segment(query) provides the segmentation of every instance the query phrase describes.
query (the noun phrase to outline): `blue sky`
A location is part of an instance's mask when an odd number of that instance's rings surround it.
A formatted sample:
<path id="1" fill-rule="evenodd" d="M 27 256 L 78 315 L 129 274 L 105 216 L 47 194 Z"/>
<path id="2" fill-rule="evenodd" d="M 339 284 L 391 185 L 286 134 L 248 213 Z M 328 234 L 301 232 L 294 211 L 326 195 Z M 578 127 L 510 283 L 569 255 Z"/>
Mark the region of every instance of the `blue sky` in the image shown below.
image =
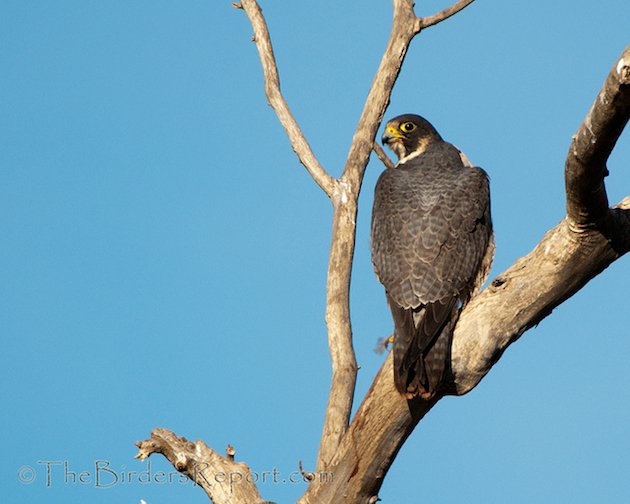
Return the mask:
<path id="1" fill-rule="evenodd" d="M 0 310 L 3 455 L 0 470 L 3 502 L 182 502 L 207 503 L 206 495 L 190 483 L 121 481 L 126 473 L 149 468 L 133 458 L 136 442 L 158 425 L 221 450 L 230 442 L 256 473 L 275 469 L 287 477 L 302 459 L 307 469 L 314 466 L 329 384 L 330 369 L 324 323 L 324 293 L 331 213 L 329 203 L 298 162 L 263 94 L 260 66 L 247 19 L 227 1 L 3 1 L 0 5 Z M 383 502 L 618 502 L 630 500 L 630 392 L 628 386 L 628 260 L 622 258 L 513 346 L 478 387 L 464 398 L 445 398 L 412 434 L 391 469 L 380 494 Z M 394 91 L 387 118 L 406 112 L 421 113 L 490 174 L 497 247 L 493 277 L 528 252 L 564 215 L 563 163 L 570 141 L 614 61 L 629 42 L 630 3 L 625 0 L 507 2 L 480 0 L 461 14 L 415 38 Z M 284 94 L 322 164 L 336 177 L 341 172 L 354 128 L 389 32 L 392 5 L 388 2 L 261 2 L 273 37 Z M 376 340 L 390 333 L 392 322 L 369 260 L 369 221 L 373 187 L 382 167 L 375 157 L 368 167 L 361 198 L 352 293 L 352 318 L 359 371 L 358 396 L 362 398 L 384 357 L 373 352 Z M 625 132 L 609 162 L 608 192 L 611 203 L 624 198 L 630 186 L 630 136 Z M 266 499 L 290 503 L 304 491 L 303 485 L 267 483 L 259 488 Z M 418 0 L 417 14 L 433 14 L 447 3 Z M 174 470 L 162 457 L 151 457 L 151 473 Z"/>

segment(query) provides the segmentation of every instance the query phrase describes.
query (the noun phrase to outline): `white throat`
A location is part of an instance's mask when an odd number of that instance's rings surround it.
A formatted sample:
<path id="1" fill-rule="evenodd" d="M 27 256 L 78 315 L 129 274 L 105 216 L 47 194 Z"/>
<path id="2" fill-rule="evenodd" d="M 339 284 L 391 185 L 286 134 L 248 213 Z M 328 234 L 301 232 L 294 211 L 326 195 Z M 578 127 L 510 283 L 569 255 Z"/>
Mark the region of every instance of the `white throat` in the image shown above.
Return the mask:
<path id="1" fill-rule="evenodd" d="M 395 165 L 397 166 L 401 165 L 405 163 L 410 160 L 415 158 L 422 154 L 424 150 L 417 150 L 399 159 L 398 163 Z"/>
<path id="2" fill-rule="evenodd" d="M 429 142 L 429 138 L 425 138 L 419 143 L 418 148 L 414 151 L 400 158 L 396 166 L 400 166 L 410 160 L 415 158 L 424 153 Z"/>

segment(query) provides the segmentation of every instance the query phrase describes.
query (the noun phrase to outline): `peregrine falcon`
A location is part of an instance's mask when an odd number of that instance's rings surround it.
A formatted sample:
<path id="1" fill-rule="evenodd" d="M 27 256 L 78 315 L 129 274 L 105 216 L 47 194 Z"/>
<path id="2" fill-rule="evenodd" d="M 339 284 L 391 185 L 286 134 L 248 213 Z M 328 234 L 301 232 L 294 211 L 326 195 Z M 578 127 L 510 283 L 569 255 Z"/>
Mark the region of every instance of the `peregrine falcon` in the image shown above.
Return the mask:
<path id="1" fill-rule="evenodd" d="M 376 184 L 371 227 L 371 246 L 372 260 L 378 280 L 384 285 L 395 328 L 393 345 L 394 379 L 397 390 L 408 399 L 418 396 L 428 400 L 438 392 L 450 368 L 450 353 L 453 330 L 461 308 L 485 281 L 492 261 L 494 248 L 490 208 L 489 180 L 485 170 L 473 166 L 457 148 L 443 140 L 434 127 L 419 115 L 407 114 L 396 117 L 387 123 L 382 142 L 390 147 L 400 159 L 395 167 L 382 172 Z"/>

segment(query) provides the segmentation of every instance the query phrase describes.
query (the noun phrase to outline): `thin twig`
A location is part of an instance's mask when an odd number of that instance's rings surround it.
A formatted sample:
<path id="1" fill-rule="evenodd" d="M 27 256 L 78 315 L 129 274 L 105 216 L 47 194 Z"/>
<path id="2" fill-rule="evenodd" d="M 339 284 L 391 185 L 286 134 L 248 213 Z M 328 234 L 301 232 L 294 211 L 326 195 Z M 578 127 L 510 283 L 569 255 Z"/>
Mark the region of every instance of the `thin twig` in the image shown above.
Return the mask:
<path id="1" fill-rule="evenodd" d="M 462 10 L 473 2 L 475 0 L 459 0 L 459 1 L 447 8 L 434 15 L 417 19 L 417 27 L 418 31 L 420 30 L 437 24 L 452 16 Z"/>
<path id="2" fill-rule="evenodd" d="M 373 149 L 377 156 L 386 167 L 388 169 L 392 169 L 396 166 L 380 145 L 375 141 L 373 147 Z"/>
<path id="3" fill-rule="evenodd" d="M 278 72 L 272 45 L 266 23 L 261 9 L 255 0 L 244 0 L 234 6 L 245 11 L 254 30 L 254 41 L 257 46 L 263 70 L 266 94 L 269 104 L 275 111 L 290 140 L 292 147 L 298 158 L 305 167 L 315 181 L 330 198 L 333 194 L 335 183 L 335 179 L 329 175 L 316 158 L 303 133 L 292 114 L 281 92 Z"/>
<path id="4" fill-rule="evenodd" d="M 310 482 L 314 480 L 315 475 L 311 472 L 306 471 L 303 467 L 302 461 L 300 459 L 298 462 L 298 467 L 304 479 Z"/>
<path id="5" fill-rule="evenodd" d="M 229 461 L 234 461 L 236 450 L 231 444 L 228 444 L 226 448 L 226 456 Z"/>

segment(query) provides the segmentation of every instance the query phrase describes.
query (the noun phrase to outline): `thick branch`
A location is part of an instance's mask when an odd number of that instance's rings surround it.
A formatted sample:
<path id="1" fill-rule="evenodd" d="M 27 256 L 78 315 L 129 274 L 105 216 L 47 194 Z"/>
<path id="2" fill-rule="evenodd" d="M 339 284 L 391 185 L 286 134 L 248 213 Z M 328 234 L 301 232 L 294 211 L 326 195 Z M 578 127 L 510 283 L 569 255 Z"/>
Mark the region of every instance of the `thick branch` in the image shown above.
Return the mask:
<path id="1" fill-rule="evenodd" d="M 454 15 L 472 3 L 475 0 L 460 0 L 449 7 L 434 15 L 422 18 L 418 18 L 418 30 L 420 30 L 437 24 Z"/>
<path id="2" fill-rule="evenodd" d="M 242 0 L 241 4 L 234 4 L 237 8 L 242 8 L 248 16 L 254 31 L 254 40 L 257 46 L 263 70 L 265 86 L 265 91 L 269 104 L 273 108 L 286 132 L 296 155 L 315 181 L 330 198 L 333 192 L 335 181 L 320 164 L 313 153 L 310 146 L 291 112 L 281 92 L 278 72 L 272 45 L 267 26 L 260 7 L 255 0 Z"/>
<path id="3" fill-rule="evenodd" d="M 626 199 L 611 212 L 611 227 L 616 235 L 623 236 L 626 240 L 615 243 L 598 229 L 576 231 L 572 229 L 567 218 L 550 231 L 530 254 L 520 259 L 510 268 L 499 276 L 479 295 L 471 301 L 464 312 L 455 330 L 452 353 L 452 366 L 454 377 L 454 393 L 463 394 L 474 388 L 497 361 L 508 346 L 514 342 L 527 330 L 551 314 L 552 310 L 579 290 L 591 279 L 630 249 L 630 199 Z"/>
<path id="4" fill-rule="evenodd" d="M 267 504 L 260 496 L 252 477 L 251 472 L 247 464 L 233 461 L 234 451 L 232 447 L 228 446 L 228 458 L 222 456 L 210 448 L 202 441 L 191 442 L 184 438 L 176 436 L 173 432 L 165 429 L 155 429 L 151 434 L 151 439 L 135 443 L 139 450 L 135 458 L 143 460 L 155 453 L 162 453 L 173 465 L 177 469 L 203 488 L 214 504 Z"/>
<path id="5" fill-rule="evenodd" d="M 572 222 L 579 227 L 597 224 L 602 224 L 602 220 L 608 213 L 608 202 L 605 189 L 604 178 L 607 174 L 606 162 L 618 138 L 630 118 L 630 46 L 628 46 L 612 69 L 585 119 L 574 136 L 566 161 L 565 176 L 567 199 L 567 213 Z"/>
<path id="6" fill-rule="evenodd" d="M 357 369 L 356 357 L 352 343 L 352 334 L 349 305 L 349 289 L 354 247 L 354 230 L 356 226 L 357 204 L 358 194 L 352 192 L 347 183 L 340 181 L 332 198 L 333 210 L 332 236 L 328 267 L 326 295 L 326 322 L 331 360 L 332 374 L 328 401 L 325 414 L 316 470 L 325 471 L 347 429 L 354 397 Z"/>
<path id="7" fill-rule="evenodd" d="M 409 402 L 398 393 L 394 386 L 392 357 L 390 353 L 381 368 L 355 416 L 349 429 L 331 464 L 331 472 L 332 476 L 325 485 L 311 485 L 298 504 L 348 504 L 377 502 L 377 495 L 386 474 L 400 448 L 421 418 L 431 409 L 436 400 L 428 403 L 419 399 Z"/>

